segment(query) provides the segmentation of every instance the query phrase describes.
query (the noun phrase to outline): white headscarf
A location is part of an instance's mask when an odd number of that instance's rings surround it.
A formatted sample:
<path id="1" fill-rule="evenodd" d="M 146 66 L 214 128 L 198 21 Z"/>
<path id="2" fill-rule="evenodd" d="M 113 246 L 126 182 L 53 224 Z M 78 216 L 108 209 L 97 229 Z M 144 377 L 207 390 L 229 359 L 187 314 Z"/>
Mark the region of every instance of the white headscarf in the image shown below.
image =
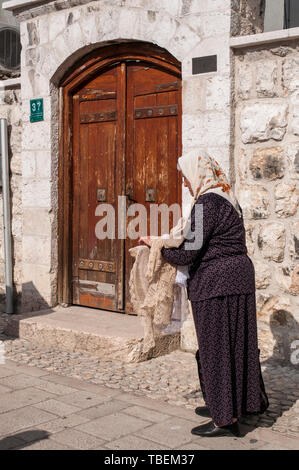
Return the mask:
<path id="1" fill-rule="evenodd" d="M 213 157 L 209 156 L 203 151 L 194 150 L 178 158 L 178 168 L 190 183 L 193 193 L 192 208 L 200 194 L 208 192 L 213 192 L 218 194 L 230 201 L 235 208 L 241 218 L 241 210 L 238 202 L 229 184 L 226 176 L 219 164 Z"/>

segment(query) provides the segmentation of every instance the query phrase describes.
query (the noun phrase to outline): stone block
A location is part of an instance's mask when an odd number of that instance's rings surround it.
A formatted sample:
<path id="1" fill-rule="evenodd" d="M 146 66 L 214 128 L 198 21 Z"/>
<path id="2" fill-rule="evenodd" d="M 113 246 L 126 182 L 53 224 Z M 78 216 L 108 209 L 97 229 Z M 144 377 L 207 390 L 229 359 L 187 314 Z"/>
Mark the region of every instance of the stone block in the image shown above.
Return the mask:
<path id="1" fill-rule="evenodd" d="M 205 109 L 206 93 L 206 80 L 198 76 L 195 76 L 183 81 L 182 88 L 183 113 L 192 114 L 198 111 L 202 111 Z"/>
<path id="2" fill-rule="evenodd" d="M 230 133 L 230 129 L 229 120 L 225 119 L 227 113 L 223 112 L 207 112 L 203 113 L 199 113 L 190 115 L 183 115 L 183 125 L 184 147 L 201 147 L 214 146 L 216 141 L 219 146 L 224 146 L 229 145 Z"/>
<path id="3" fill-rule="evenodd" d="M 292 56 L 286 57 L 286 59 L 284 59 L 283 68 L 283 76 L 282 74 L 283 81 L 283 85 L 286 90 L 291 92 L 295 91 L 299 89 L 299 57 L 294 55 Z"/>
<path id="4" fill-rule="evenodd" d="M 228 107 L 230 103 L 230 80 L 228 76 L 220 75 L 221 76 L 217 76 L 210 77 L 206 79 L 206 110 L 222 110 Z"/>
<path id="5" fill-rule="evenodd" d="M 24 208 L 28 207 L 51 208 L 51 185 L 50 181 L 45 179 L 37 181 L 29 179 L 24 179 L 23 185 L 22 198 Z"/>
<path id="6" fill-rule="evenodd" d="M 276 279 L 279 284 L 284 291 L 291 294 L 292 295 L 298 295 L 299 293 L 299 265 L 295 266 L 291 266 L 287 265 L 288 266 L 280 267 L 278 270 L 276 274 Z"/>
<path id="7" fill-rule="evenodd" d="M 269 264 L 266 264 L 262 262 L 255 260 L 254 262 L 255 272 L 255 276 L 256 288 L 259 289 L 263 289 L 267 288 L 270 284 L 271 280 L 271 275 L 270 268 Z"/>
<path id="8" fill-rule="evenodd" d="M 30 123 L 24 123 L 23 130 L 22 141 L 22 145 L 24 150 L 49 150 L 51 147 L 51 140 L 50 136 L 51 132 L 51 127 L 48 121 L 41 121 L 40 122 Z"/>
<path id="9" fill-rule="evenodd" d="M 50 179 L 51 177 L 51 152 L 47 150 L 40 150 L 35 154 L 36 158 L 36 176 L 42 178 L 46 178 Z"/>
<path id="10" fill-rule="evenodd" d="M 276 214 L 280 217 L 287 217 L 291 216 L 295 214 L 297 210 L 299 202 L 299 190 L 296 184 L 290 183 L 292 184 L 285 183 L 283 182 L 276 185 L 274 195 L 275 193 L 275 210 Z"/>
<path id="11" fill-rule="evenodd" d="M 246 222 L 245 221 L 246 237 L 246 244 L 248 252 L 249 257 L 250 256 L 254 255 L 255 248 L 255 244 L 256 238 L 254 233 L 255 231 L 256 226 L 253 224 L 249 224 Z"/>
<path id="12" fill-rule="evenodd" d="M 238 60 L 237 63 L 237 93 L 239 97 L 243 100 L 250 98 L 253 82 L 253 76 L 254 66 L 250 63 Z"/>
<path id="13" fill-rule="evenodd" d="M 24 263 L 34 265 L 36 264 L 46 266 L 50 266 L 51 256 L 51 238 L 46 236 L 46 237 L 37 236 L 31 235 L 24 235 L 23 240 L 23 259 Z"/>
<path id="14" fill-rule="evenodd" d="M 261 186 L 248 185 L 244 185 L 240 187 L 238 192 L 239 196 L 238 199 L 244 214 L 245 218 L 254 219 L 260 219 L 267 218 L 270 214 L 269 206 L 270 204 L 269 199 L 269 195 L 266 189 Z"/>
<path id="15" fill-rule="evenodd" d="M 21 159 L 22 167 L 22 176 L 25 178 L 33 178 L 35 175 L 35 152 L 33 151 L 23 151 L 22 154 L 22 161 Z"/>
<path id="16" fill-rule="evenodd" d="M 24 235 L 33 235 L 38 236 L 38 235 L 51 237 L 51 219 L 50 214 L 48 209 L 42 208 L 29 207 L 25 207 L 23 213 L 23 231 Z"/>
<path id="17" fill-rule="evenodd" d="M 264 60 L 257 63 L 256 72 L 256 88 L 258 95 L 266 97 L 272 97 L 277 95 L 276 89 L 278 78 L 278 69 L 277 62 L 272 60 Z"/>
<path id="18" fill-rule="evenodd" d="M 282 147 L 272 147 L 270 148 L 263 148 L 255 150 L 251 159 L 249 167 L 253 177 L 256 179 L 264 178 L 270 180 L 284 177 L 285 163 Z"/>
<path id="19" fill-rule="evenodd" d="M 242 143 L 252 143 L 260 141 L 265 141 L 271 139 L 278 140 L 282 140 L 286 132 L 288 112 L 288 107 L 287 103 L 279 103 L 275 102 L 269 103 L 262 102 L 258 103 L 254 103 L 246 104 L 241 111 L 240 121 L 240 125 L 242 136 Z"/>
<path id="20" fill-rule="evenodd" d="M 230 33 L 230 11 L 225 12 L 223 11 L 219 11 L 211 12 L 207 15 L 203 14 L 201 16 L 201 30 L 202 34 L 205 38 L 209 37 L 213 37 L 213 38 Z"/>
<path id="21" fill-rule="evenodd" d="M 285 227 L 283 223 L 279 222 L 271 222 L 262 226 L 258 236 L 258 245 L 260 249 L 262 254 L 265 258 L 270 259 L 276 262 L 281 262 L 284 258 L 284 253 L 286 242 L 286 238 Z"/>
<path id="22" fill-rule="evenodd" d="M 60 13 L 50 15 L 48 18 L 48 29 L 49 41 L 51 42 L 64 31 L 67 26 L 66 17 L 66 13 L 63 11 L 58 12 Z"/>

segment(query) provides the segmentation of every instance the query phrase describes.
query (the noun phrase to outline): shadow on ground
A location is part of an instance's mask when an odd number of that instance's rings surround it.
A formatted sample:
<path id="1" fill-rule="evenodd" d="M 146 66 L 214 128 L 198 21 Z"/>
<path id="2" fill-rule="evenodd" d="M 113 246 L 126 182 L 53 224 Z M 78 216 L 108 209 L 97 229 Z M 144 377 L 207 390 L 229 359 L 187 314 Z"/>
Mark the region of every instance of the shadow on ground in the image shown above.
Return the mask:
<path id="1" fill-rule="evenodd" d="M 37 429 L 38 430 L 25 431 L 12 435 L 6 437 L 0 440 L 0 450 L 20 450 L 32 445 L 33 444 L 49 438 L 50 434 L 46 431 Z"/>

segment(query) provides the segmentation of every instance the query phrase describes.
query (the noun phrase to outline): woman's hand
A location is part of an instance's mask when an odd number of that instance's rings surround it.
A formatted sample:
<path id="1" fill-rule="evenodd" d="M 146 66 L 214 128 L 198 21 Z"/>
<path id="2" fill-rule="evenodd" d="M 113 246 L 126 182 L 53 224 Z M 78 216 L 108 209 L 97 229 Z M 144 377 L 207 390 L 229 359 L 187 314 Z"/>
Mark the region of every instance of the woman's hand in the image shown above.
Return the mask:
<path id="1" fill-rule="evenodd" d="M 144 245 L 142 244 L 149 246 L 150 248 L 151 244 L 151 240 L 150 236 L 146 237 L 140 237 L 138 241 L 139 244 L 142 245 Z"/>

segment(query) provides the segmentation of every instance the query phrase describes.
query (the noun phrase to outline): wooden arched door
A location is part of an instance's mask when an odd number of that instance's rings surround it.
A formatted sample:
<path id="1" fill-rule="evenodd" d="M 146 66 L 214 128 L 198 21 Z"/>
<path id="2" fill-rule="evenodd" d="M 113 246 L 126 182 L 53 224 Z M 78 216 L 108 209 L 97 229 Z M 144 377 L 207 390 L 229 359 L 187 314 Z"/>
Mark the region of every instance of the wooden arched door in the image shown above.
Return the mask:
<path id="1" fill-rule="evenodd" d="M 128 280 L 132 262 L 128 250 L 136 241 L 118 238 L 118 195 L 126 196 L 128 205 L 134 202 L 144 204 L 149 211 L 151 202 L 170 204 L 181 201 L 181 185 L 176 167 L 181 148 L 181 82 L 179 69 L 162 58 L 143 55 L 139 48 L 138 53 L 124 53 L 119 56 L 106 58 L 106 63 L 92 77 L 84 80 L 64 95 L 69 100 L 65 109 L 71 119 L 69 126 L 71 139 L 69 154 L 69 188 L 67 200 L 69 244 L 68 269 L 65 265 L 63 272 L 68 274 L 68 298 L 71 303 L 81 305 L 130 313 L 131 309 L 129 298 Z M 95 228 L 99 218 L 96 214 L 96 207 L 103 202 L 113 206 L 116 214 L 115 239 L 97 239 Z M 65 255 L 61 253 L 62 262 L 66 262 Z M 85 71 L 86 76 L 90 77 L 90 70 Z M 62 272 L 62 298 L 64 280 Z M 68 121 L 64 112 L 64 123 Z M 66 247 L 65 232 L 63 238 Z"/>

